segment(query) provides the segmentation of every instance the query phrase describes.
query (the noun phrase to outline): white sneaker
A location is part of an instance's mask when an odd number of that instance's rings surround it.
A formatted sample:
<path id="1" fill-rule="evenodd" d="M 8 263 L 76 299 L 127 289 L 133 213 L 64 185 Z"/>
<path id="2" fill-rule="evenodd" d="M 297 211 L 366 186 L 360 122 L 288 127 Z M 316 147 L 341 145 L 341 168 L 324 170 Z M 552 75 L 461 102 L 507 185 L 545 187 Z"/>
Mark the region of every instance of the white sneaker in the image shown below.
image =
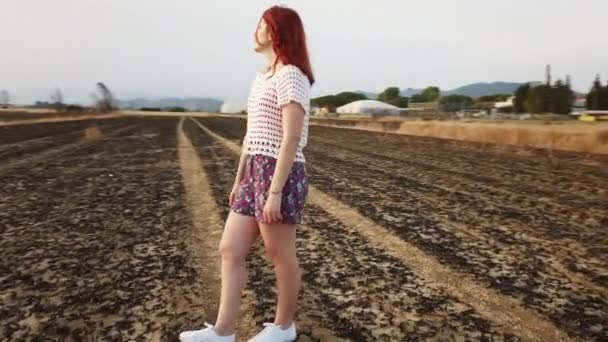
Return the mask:
<path id="1" fill-rule="evenodd" d="M 223 336 L 218 335 L 213 329 L 213 325 L 206 322 L 204 323 L 206 328 L 198 330 L 180 332 L 179 337 L 180 342 L 235 342 L 235 334 Z"/>
<path id="2" fill-rule="evenodd" d="M 295 327 L 295 323 L 292 322 L 291 326 L 286 329 L 282 329 L 280 325 L 276 325 L 275 323 L 263 323 L 265 328 L 259 333 L 251 339 L 248 340 L 248 342 L 290 342 L 295 340 L 297 336 Z"/>

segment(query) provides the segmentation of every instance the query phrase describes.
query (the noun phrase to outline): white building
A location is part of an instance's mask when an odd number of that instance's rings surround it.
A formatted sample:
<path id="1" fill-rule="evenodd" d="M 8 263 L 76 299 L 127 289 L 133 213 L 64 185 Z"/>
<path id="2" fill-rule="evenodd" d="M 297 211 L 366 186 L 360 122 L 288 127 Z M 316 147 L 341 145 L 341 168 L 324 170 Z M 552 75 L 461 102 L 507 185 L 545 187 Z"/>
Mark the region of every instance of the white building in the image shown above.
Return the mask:
<path id="1" fill-rule="evenodd" d="M 247 110 L 247 104 L 243 102 L 237 102 L 227 101 L 222 104 L 222 105 L 220 109 L 220 113 L 224 113 L 231 114 L 240 113 Z"/>
<path id="2" fill-rule="evenodd" d="M 494 108 L 497 109 L 501 109 L 512 108 L 514 105 L 515 96 L 512 96 L 505 101 L 494 102 Z"/>
<path id="3" fill-rule="evenodd" d="M 340 107 L 338 107 L 336 111 L 339 113 L 350 114 L 377 114 L 398 115 L 407 109 L 402 108 L 389 104 L 380 101 L 372 100 L 361 100 L 352 102 Z"/>

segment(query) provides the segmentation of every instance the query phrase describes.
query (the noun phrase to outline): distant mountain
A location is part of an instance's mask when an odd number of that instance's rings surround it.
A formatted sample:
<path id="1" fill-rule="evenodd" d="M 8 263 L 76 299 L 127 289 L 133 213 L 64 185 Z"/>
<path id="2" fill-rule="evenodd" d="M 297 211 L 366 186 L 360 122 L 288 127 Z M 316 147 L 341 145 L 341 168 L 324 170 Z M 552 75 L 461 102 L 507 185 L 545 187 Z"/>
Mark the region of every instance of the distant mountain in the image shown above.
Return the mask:
<path id="1" fill-rule="evenodd" d="M 192 111 L 196 110 L 217 112 L 220 111 L 223 101 L 211 98 L 172 98 L 156 99 L 152 100 L 143 98 L 136 98 L 131 100 L 117 100 L 116 105 L 122 109 L 138 109 L 144 107 L 158 107 L 163 108 L 180 106 Z"/>
<path id="2" fill-rule="evenodd" d="M 364 95 L 369 99 L 377 99 L 378 94 L 370 92 L 360 91 L 355 91 L 355 93 L 363 94 Z"/>
<path id="3" fill-rule="evenodd" d="M 408 97 L 412 96 L 412 95 L 421 93 L 424 90 L 422 89 L 406 88 L 408 89 L 401 89 L 400 92 L 401 96 Z M 377 99 L 377 98 L 379 94 L 377 93 L 368 92 L 364 91 L 356 91 L 356 93 L 362 94 L 367 96 L 369 100 L 370 99 Z"/>
<path id="4" fill-rule="evenodd" d="M 442 92 L 442 95 L 448 95 L 452 94 L 465 95 L 472 97 L 478 97 L 487 95 L 502 94 L 509 94 L 514 92 L 522 83 L 496 82 L 490 83 L 475 83 L 467 85 L 448 91 Z"/>
<path id="5" fill-rule="evenodd" d="M 474 83 L 450 90 L 442 90 L 440 95 L 449 95 L 453 94 L 470 96 L 474 98 L 487 95 L 504 94 L 509 94 L 514 93 L 517 88 L 524 83 L 510 82 L 497 82 L 485 83 L 479 82 L 481 83 Z M 422 93 L 424 89 L 412 88 L 400 89 L 401 96 L 408 97 Z M 359 90 L 354 92 L 365 95 L 370 99 L 377 99 L 378 93 L 376 93 Z M 536 81 L 531 81 L 530 84 L 534 86 L 543 83 Z"/>
<path id="6" fill-rule="evenodd" d="M 405 97 L 410 97 L 413 95 L 419 94 L 422 93 L 423 89 L 408 88 L 406 89 L 401 89 L 400 94 Z"/>
<path id="7" fill-rule="evenodd" d="M 474 83 L 450 90 L 442 90 L 440 94 L 445 95 L 455 94 L 464 95 L 475 97 L 505 93 L 512 93 L 523 83 L 507 82 L 492 82 L 490 83 Z M 424 89 L 411 88 L 407 88 L 400 91 L 401 96 L 410 97 L 414 95 L 422 93 Z M 531 84 L 536 85 L 541 82 L 530 82 Z"/>

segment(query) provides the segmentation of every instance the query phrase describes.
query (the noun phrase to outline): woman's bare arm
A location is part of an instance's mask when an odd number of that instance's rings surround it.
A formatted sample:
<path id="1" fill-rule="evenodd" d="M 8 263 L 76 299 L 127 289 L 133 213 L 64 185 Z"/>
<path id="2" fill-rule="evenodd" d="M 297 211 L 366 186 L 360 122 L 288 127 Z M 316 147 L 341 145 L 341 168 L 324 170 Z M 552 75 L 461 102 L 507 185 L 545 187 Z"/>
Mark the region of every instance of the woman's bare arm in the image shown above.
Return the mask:
<path id="1" fill-rule="evenodd" d="M 282 112 L 283 137 L 279 151 L 273 177 L 270 188 L 270 192 L 275 192 L 282 191 L 289 175 L 294 162 L 304 122 L 305 112 L 303 108 L 299 103 L 291 102 L 283 107 Z"/>
<path id="2" fill-rule="evenodd" d="M 247 136 L 246 134 L 243 140 L 239 163 L 237 171 L 235 178 L 235 185 L 240 183 L 242 179 L 244 174 L 247 155 Z"/>

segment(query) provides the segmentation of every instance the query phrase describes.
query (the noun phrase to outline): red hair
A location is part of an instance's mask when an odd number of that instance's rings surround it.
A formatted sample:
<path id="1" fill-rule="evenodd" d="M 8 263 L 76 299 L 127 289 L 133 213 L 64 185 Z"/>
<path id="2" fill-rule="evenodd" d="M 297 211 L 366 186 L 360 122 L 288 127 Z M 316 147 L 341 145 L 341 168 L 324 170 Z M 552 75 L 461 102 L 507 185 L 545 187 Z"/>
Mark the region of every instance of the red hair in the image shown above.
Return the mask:
<path id="1" fill-rule="evenodd" d="M 274 67 L 279 59 L 285 65 L 295 65 L 306 75 L 312 85 L 315 81 L 310 63 L 303 24 L 300 17 L 297 12 L 292 9 L 281 6 L 273 6 L 263 13 L 262 18 L 266 21 L 272 40 L 272 46 L 277 58 L 273 66 Z"/>

